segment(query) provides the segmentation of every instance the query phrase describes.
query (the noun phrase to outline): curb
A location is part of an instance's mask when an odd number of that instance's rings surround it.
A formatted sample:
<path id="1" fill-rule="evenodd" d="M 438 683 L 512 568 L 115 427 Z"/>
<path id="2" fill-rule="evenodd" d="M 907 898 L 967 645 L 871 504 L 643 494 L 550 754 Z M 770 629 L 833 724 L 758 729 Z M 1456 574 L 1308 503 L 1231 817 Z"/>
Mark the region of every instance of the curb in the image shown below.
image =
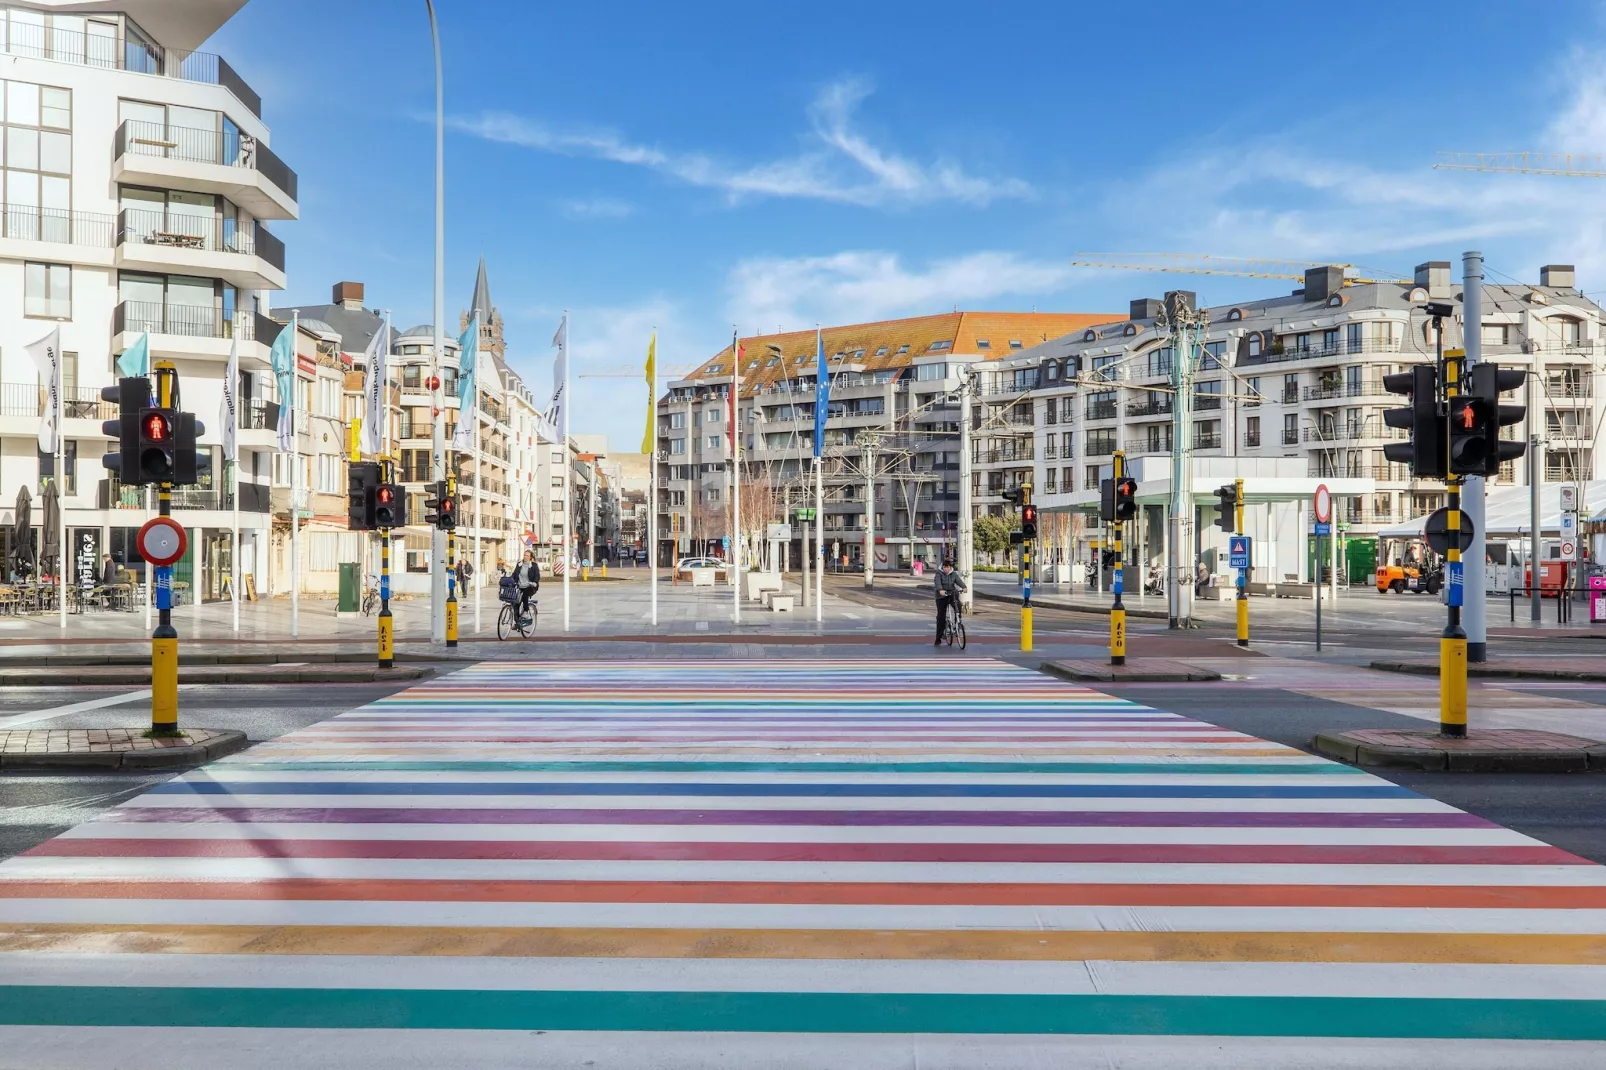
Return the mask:
<path id="1" fill-rule="evenodd" d="M 163 771 L 191 768 L 244 749 L 251 743 L 242 731 L 217 729 L 217 736 L 202 745 L 143 750 L 103 752 L 61 752 L 28 754 L 14 753 L 0 755 L 0 770 L 63 770 L 80 769 L 113 770 L 132 772 Z"/>
<path id="2" fill-rule="evenodd" d="M 310 667 L 287 668 L 265 672 L 255 672 L 218 666 L 192 666 L 181 664 L 179 671 L 179 684 L 248 684 L 265 685 L 307 683 L 366 683 L 414 681 L 433 675 L 436 670 L 431 666 L 398 667 L 390 669 L 373 668 L 338 672 Z M 86 679 L 85 674 L 65 674 L 48 672 L 0 669 L 0 688 L 73 686 L 85 683 L 100 685 L 148 685 L 152 681 L 149 666 L 142 669 L 109 667 L 94 673 L 92 679 Z"/>
<path id="3" fill-rule="evenodd" d="M 1355 766 L 1429 771 L 1483 773 L 1565 773 L 1606 772 L 1606 744 L 1577 737 L 1577 746 L 1552 749 L 1491 746 L 1479 749 L 1390 746 L 1355 738 L 1350 732 L 1317 733 L 1312 742 L 1314 752 Z"/>
<path id="4" fill-rule="evenodd" d="M 1033 600 L 1033 608 L 1038 608 L 1072 612 L 1086 613 L 1091 615 L 1108 616 L 1109 607 L 1091 606 L 1076 603 Z M 1004 595 L 976 590 L 972 592 L 973 598 L 1019 606 L 1022 599 L 1018 596 Z M 1126 617 L 1135 618 L 1165 620 L 1169 619 L 1168 613 L 1162 611 L 1126 608 Z"/>
<path id="5" fill-rule="evenodd" d="M 1524 679 L 1590 681 L 1606 681 L 1606 670 L 1582 669 L 1556 669 L 1540 667 L 1468 664 L 1467 669 L 1468 678 L 1499 679 Z M 1431 662 L 1409 662 L 1386 660 L 1378 660 L 1370 663 L 1369 667 L 1374 670 L 1396 673 L 1437 677 L 1439 673 L 1439 665 Z"/>
<path id="6" fill-rule="evenodd" d="M 186 653 L 181 656 L 182 664 L 190 666 L 232 665 L 266 665 L 293 663 L 299 667 L 310 664 L 356 664 L 377 662 L 374 651 L 295 652 L 271 651 L 255 653 Z M 50 666 L 99 666 L 148 667 L 151 658 L 145 654 L 11 656 L 0 654 L 0 672 L 8 661 L 25 662 L 29 667 Z M 473 660 L 444 654 L 397 651 L 394 658 L 397 663 L 412 662 L 428 663 Z"/>
<path id="7" fill-rule="evenodd" d="M 1212 682 L 1221 680 L 1221 673 L 1165 659 L 1135 659 L 1122 666 L 1101 665 L 1095 662 L 1063 660 L 1042 662 L 1038 667 L 1041 672 L 1075 682 Z"/>

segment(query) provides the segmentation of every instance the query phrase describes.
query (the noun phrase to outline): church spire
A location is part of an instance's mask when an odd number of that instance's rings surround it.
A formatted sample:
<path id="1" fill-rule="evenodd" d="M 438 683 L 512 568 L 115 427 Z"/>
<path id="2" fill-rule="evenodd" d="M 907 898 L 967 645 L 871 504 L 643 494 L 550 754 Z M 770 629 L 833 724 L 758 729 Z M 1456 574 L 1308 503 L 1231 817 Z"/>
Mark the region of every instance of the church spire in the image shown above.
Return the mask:
<path id="1" fill-rule="evenodd" d="M 493 308 L 490 297 L 485 259 L 482 255 L 479 261 L 477 276 L 470 308 L 470 313 L 477 311 L 482 324 L 488 324 Z"/>

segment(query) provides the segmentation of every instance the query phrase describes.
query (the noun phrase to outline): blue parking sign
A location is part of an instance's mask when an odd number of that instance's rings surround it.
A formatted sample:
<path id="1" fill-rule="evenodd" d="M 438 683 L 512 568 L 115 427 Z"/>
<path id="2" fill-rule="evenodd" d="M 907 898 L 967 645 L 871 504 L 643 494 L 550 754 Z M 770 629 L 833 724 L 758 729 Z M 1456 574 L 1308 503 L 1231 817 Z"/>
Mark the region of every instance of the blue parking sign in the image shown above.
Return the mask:
<path id="1" fill-rule="evenodd" d="M 1251 559 L 1252 541 L 1249 536 L 1235 536 L 1229 537 L 1229 567 L 1236 569 L 1246 569 L 1251 567 Z"/>

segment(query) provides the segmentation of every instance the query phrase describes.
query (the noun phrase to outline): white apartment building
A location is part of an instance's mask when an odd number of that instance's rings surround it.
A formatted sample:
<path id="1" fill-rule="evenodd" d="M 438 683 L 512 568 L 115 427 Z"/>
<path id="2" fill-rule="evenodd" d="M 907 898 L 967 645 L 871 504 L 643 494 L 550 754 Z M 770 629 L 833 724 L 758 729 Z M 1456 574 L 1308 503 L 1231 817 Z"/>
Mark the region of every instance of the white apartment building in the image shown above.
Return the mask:
<path id="1" fill-rule="evenodd" d="M 1378 530 L 1430 512 L 1445 503 L 1442 482 L 1412 480 L 1406 467 L 1386 461 L 1382 447 L 1405 433 L 1383 425 L 1382 412 L 1406 402 L 1383 389 L 1382 376 L 1434 358 L 1435 342 L 1424 306 L 1430 301 L 1451 303 L 1458 317 L 1445 323 L 1445 347 L 1462 344 L 1461 286 L 1443 261 L 1420 265 L 1409 283 L 1347 283 L 1337 266 L 1311 269 L 1302 288 L 1284 297 L 1209 308 L 1204 346 L 1194 365 L 1191 435 L 1196 458 L 1222 483 L 1239 474 L 1275 472 L 1287 487 L 1292 460 L 1308 482 L 1334 486 L 1336 522 L 1351 550 L 1351 573 L 1364 572 Z M 1033 484 L 1042 510 L 1097 514 L 1099 481 L 1117 447 L 1146 472 L 1163 473 L 1173 446 L 1172 344 L 1158 299 L 1133 300 L 1128 319 L 1093 326 L 1037 346 L 1001 366 L 997 374 L 1032 381 Z M 1602 308 L 1579 292 L 1570 266 L 1542 267 L 1538 284 L 1485 284 L 1481 330 L 1484 358 L 1531 371 L 1528 420 L 1505 430 L 1510 437 L 1541 437 L 1543 481 L 1589 480 L 1597 470 L 1596 435 L 1604 410 L 1594 387 L 1606 350 Z M 1225 538 L 1211 528 L 1213 498 L 1197 494 L 1192 553 L 1213 554 Z M 1164 506 L 1157 501 L 1144 509 L 1139 553 L 1146 564 L 1160 559 Z M 1295 514 L 1285 526 L 1302 542 L 1296 569 L 1286 552 L 1282 568 L 1308 576 L 1303 520 Z M 1492 485 L 1527 484 L 1526 461 L 1507 465 Z M 1098 531 L 1081 524 L 1076 557 L 1085 559 Z"/>
<path id="2" fill-rule="evenodd" d="M 214 459 L 210 478 L 175 495 L 175 516 L 190 530 L 190 552 L 176 567 L 176 579 L 202 598 L 223 598 L 230 564 L 231 494 L 219 452 L 221 379 L 234 338 L 240 342 L 242 429 L 240 438 L 242 573 L 260 575 L 266 569 L 273 395 L 266 353 L 279 327 L 266 317 L 268 292 L 285 286 L 284 247 L 266 223 L 298 217 L 296 175 L 271 152 L 260 99 L 223 58 L 195 50 L 240 8 L 244 0 L 106 0 L 105 4 L 35 0 L 0 4 L 4 180 L 0 235 L 0 540 L 9 560 L 13 502 L 24 485 L 37 497 L 53 465 L 36 450 L 43 386 L 25 348 L 59 323 L 65 364 L 65 475 L 61 489 L 75 573 L 105 552 L 133 566 L 132 533 L 148 515 L 143 491 L 120 487 L 100 462 L 107 445 L 100 421 L 114 414 L 98 392 L 115 380 L 114 359 L 148 332 L 152 360 L 172 360 L 179 371 L 183 407 L 198 414 Z"/>

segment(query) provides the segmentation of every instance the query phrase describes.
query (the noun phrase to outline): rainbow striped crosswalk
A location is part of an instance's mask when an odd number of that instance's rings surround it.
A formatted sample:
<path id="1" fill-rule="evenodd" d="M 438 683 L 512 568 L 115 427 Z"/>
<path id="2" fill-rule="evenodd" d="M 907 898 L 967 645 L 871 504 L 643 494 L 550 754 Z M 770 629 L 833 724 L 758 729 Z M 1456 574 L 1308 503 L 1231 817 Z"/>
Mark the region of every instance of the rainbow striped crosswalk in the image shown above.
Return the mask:
<path id="1" fill-rule="evenodd" d="M 604 1051 L 600 1066 L 1071 1066 L 1070 1055 L 1126 1053 L 1097 1066 L 1359 1066 L 1606 1065 L 1606 1036 L 1606 868 L 1372 776 L 1275 744 L 985 659 L 482 663 L 281 738 L 164 784 L 0 866 L 0 1053 L 159 1043 L 229 1066 L 284 1065 L 396 1065 L 394 1054 L 438 1051 L 462 1065 L 551 1065 Z"/>

